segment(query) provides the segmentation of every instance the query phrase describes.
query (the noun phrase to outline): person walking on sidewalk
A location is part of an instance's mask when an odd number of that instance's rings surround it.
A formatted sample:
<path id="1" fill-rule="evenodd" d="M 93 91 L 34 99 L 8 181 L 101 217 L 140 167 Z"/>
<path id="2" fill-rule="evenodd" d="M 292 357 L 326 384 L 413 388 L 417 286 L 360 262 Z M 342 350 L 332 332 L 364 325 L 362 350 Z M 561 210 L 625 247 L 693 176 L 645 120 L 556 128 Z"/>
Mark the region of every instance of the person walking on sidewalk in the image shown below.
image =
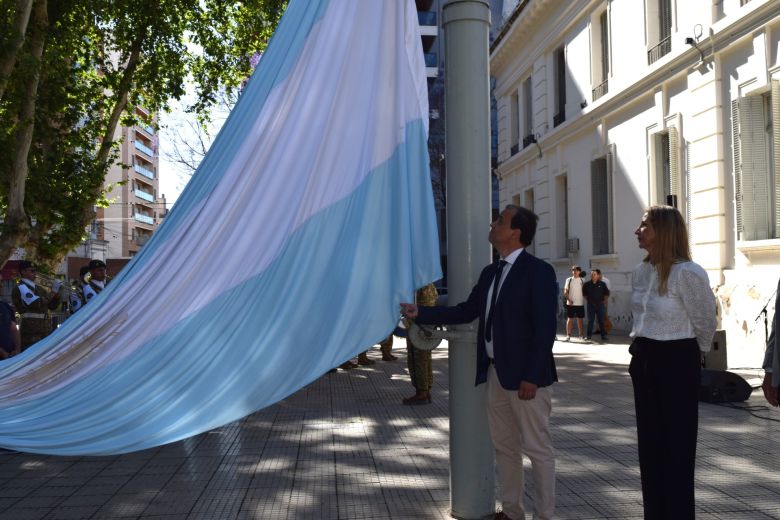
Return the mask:
<path id="1" fill-rule="evenodd" d="M 568 278 L 565 282 L 563 294 L 566 301 L 566 311 L 567 315 L 566 328 L 566 341 L 570 340 L 574 322 L 576 320 L 578 331 L 578 337 L 584 339 L 583 328 L 583 319 L 585 316 L 585 312 L 583 290 L 584 281 L 582 278 L 582 271 L 580 266 L 576 265 L 571 267 L 572 276 Z"/>
<path id="2" fill-rule="evenodd" d="M 694 478 L 698 422 L 698 394 L 701 371 L 701 353 L 710 350 L 716 326 L 716 304 L 707 274 L 702 267 L 691 261 L 687 230 L 682 216 L 677 209 L 669 206 L 652 206 L 647 210 L 635 232 L 639 247 L 647 251 L 647 257 L 633 270 L 631 305 L 633 317 L 630 372 L 634 390 L 640 470 L 644 508 L 644 519 L 649 520 L 691 520 L 695 519 Z"/>
<path id="3" fill-rule="evenodd" d="M 606 285 L 601 279 L 601 273 L 600 269 L 593 269 L 591 272 L 591 280 L 583 284 L 583 294 L 587 302 L 587 311 L 588 319 L 586 339 L 590 340 L 593 332 L 594 320 L 597 319 L 602 341 L 607 339 L 606 329 L 604 324 L 605 314 L 606 302 L 610 293 Z"/>
<path id="4" fill-rule="evenodd" d="M 778 401 L 780 382 L 780 341 L 780 336 L 778 333 L 778 317 L 780 313 L 780 279 L 778 283 L 777 297 L 775 305 L 775 313 L 772 322 L 772 326 L 771 333 L 767 341 L 765 357 L 763 367 L 765 371 L 765 375 L 762 387 L 764 395 L 770 405 L 778 407 L 779 403 Z"/>
<path id="5" fill-rule="evenodd" d="M 487 382 L 487 411 L 489 431 L 495 451 L 497 477 L 502 510 L 496 513 L 495 519 L 521 520 L 525 518 L 524 498 L 523 454 L 530 459 L 533 473 L 535 519 L 543 520 L 553 519 L 555 504 L 555 461 L 549 426 L 551 407 L 551 385 L 558 380 L 552 351 L 556 333 L 559 292 L 553 267 L 524 250 L 532 243 L 537 228 L 538 216 L 528 209 L 509 204 L 490 225 L 489 240 L 499 253 L 501 260 L 485 267 L 467 300 L 453 307 L 419 307 L 413 304 L 401 304 L 401 310 L 405 317 L 415 319 L 422 324 L 445 324 L 468 323 L 478 318 L 476 384 Z"/>

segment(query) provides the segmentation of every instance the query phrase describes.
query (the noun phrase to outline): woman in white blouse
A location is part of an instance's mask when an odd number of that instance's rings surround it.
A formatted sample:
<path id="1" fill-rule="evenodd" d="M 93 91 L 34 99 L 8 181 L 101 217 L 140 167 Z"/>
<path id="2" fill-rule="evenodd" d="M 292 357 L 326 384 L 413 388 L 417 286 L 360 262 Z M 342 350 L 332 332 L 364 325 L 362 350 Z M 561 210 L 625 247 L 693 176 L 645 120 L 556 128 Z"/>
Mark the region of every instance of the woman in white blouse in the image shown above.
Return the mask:
<path id="1" fill-rule="evenodd" d="M 653 206 L 648 209 L 635 233 L 640 247 L 649 254 L 632 272 L 632 308 L 633 318 L 630 372 L 634 388 L 639 456 L 645 519 L 695 519 L 694 474 L 698 421 L 698 393 L 701 370 L 701 352 L 709 352 L 716 325 L 716 305 L 707 274 L 702 267 L 691 261 L 687 232 L 683 218 L 677 209 L 669 206 Z"/>

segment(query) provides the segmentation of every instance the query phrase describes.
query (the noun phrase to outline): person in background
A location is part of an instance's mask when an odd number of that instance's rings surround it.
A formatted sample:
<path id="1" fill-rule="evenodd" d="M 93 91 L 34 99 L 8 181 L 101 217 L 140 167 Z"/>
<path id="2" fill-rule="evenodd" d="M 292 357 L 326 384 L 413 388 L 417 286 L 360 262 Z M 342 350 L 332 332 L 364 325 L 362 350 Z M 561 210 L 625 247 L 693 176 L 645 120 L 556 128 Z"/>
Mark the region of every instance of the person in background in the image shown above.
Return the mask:
<path id="1" fill-rule="evenodd" d="M 36 269 L 30 261 L 22 260 L 18 265 L 20 278 L 12 293 L 12 301 L 21 318 L 20 330 L 21 342 L 21 351 L 49 335 L 52 331 L 52 323 L 49 311 L 55 309 L 59 303 L 58 287 L 52 291 L 47 291 L 35 282 Z"/>
<path id="2" fill-rule="evenodd" d="M 84 304 L 88 303 L 101 292 L 103 291 L 110 280 L 106 273 L 106 265 L 102 260 L 94 259 L 88 263 L 89 280 L 85 280 L 82 290 L 84 298 Z"/>
<path id="3" fill-rule="evenodd" d="M 600 269 L 592 269 L 591 274 L 591 280 L 587 282 L 583 285 L 583 294 L 587 302 L 587 311 L 588 319 L 586 340 L 590 340 L 593 332 L 594 321 L 597 319 L 602 341 L 607 339 L 606 329 L 604 323 L 606 302 L 610 293 L 605 283 L 601 279 L 601 273 Z"/>
<path id="4" fill-rule="evenodd" d="M 583 319 L 585 316 L 585 311 L 583 291 L 584 280 L 582 278 L 582 271 L 580 266 L 576 265 L 571 267 L 572 276 L 568 278 L 565 283 L 563 292 L 566 303 L 566 311 L 567 315 L 566 328 L 566 341 L 570 341 L 574 322 L 576 320 L 578 331 L 578 336 L 583 339 L 585 338 L 583 331 Z"/>
<path id="5" fill-rule="evenodd" d="M 431 403 L 431 391 L 433 378 L 432 367 L 432 355 L 430 350 L 417 349 L 407 334 L 406 342 L 407 346 L 407 364 L 412 384 L 416 390 L 415 394 L 402 400 L 403 405 L 419 405 Z M 431 283 L 417 291 L 415 300 L 418 306 L 431 307 L 436 305 L 438 298 L 438 293 L 435 286 Z M 410 325 L 410 320 L 405 320 L 407 331 Z"/>
<path id="6" fill-rule="evenodd" d="M 21 352 L 21 336 L 16 321 L 16 314 L 13 308 L 5 302 L 0 301 L 0 360 L 6 359 L 18 354 Z"/>
<path id="7" fill-rule="evenodd" d="M 647 257 L 633 270 L 631 304 L 633 318 L 630 372 L 634 390 L 640 468 L 645 520 L 691 520 L 695 519 L 694 480 L 698 424 L 698 395 L 701 372 L 701 353 L 710 350 L 716 326 L 716 303 L 707 274 L 702 267 L 691 261 L 687 230 L 682 216 L 677 209 L 669 206 L 652 206 L 647 210 L 635 232 L 639 247 L 647 251 Z"/>

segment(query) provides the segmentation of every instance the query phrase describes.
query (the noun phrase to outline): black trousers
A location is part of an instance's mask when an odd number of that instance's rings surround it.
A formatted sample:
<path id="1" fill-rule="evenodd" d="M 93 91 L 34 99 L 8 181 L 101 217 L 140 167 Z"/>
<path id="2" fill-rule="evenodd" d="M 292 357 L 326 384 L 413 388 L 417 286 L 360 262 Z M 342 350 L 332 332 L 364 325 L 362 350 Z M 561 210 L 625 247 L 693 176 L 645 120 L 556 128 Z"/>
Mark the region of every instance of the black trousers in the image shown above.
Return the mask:
<path id="1" fill-rule="evenodd" d="M 698 423 L 698 392 L 701 374 L 701 364 L 698 344 L 695 338 L 669 341 L 658 341 L 645 338 L 636 338 L 629 349 L 632 355 L 629 371 L 633 382 L 638 436 L 638 448 L 644 508 L 644 519 L 649 520 L 679 520 L 695 518 L 694 479 Z"/>

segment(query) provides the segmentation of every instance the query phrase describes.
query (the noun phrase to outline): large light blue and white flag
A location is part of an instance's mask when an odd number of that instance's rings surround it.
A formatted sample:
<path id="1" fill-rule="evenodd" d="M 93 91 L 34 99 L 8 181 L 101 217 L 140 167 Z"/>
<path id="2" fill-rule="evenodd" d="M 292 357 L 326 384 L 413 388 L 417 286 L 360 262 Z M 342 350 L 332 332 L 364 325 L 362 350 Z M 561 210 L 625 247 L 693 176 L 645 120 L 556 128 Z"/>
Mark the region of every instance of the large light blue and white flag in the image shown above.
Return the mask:
<path id="1" fill-rule="evenodd" d="M 57 454 L 109 454 L 133 451 L 182 439 L 238 419 L 284 398 L 387 335 L 396 324 L 400 301 L 411 301 L 416 288 L 440 277 L 437 234 L 428 166 L 426 79 L 414 1 L 293 0 L 257 69 L 206 158 L 156 235 L 105 291 L 48 338 L 0 366 L 0 446 L 24 451 Z"/>

